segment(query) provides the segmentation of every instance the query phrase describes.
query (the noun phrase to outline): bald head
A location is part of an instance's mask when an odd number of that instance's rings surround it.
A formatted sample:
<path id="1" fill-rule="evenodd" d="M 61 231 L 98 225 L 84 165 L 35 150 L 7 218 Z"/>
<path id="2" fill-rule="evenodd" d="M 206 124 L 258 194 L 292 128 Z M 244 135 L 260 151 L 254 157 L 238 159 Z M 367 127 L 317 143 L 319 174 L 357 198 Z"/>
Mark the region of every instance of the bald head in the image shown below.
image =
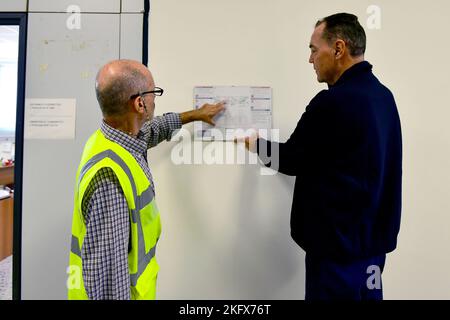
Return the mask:
<path id="1" fill-rule="evenodd" d="M 99 71 L 96 78 L 96 96 L 104 116 L 119 116 L 125 114 L 128 110 L 127 106 L 130 101 L 130 96 L 140 92 L 150 90 L 154 85 L 153 77 L 148 69 L 142 64 L 136 61 L 130 60 L 114 60 L 103 66 Z"/>

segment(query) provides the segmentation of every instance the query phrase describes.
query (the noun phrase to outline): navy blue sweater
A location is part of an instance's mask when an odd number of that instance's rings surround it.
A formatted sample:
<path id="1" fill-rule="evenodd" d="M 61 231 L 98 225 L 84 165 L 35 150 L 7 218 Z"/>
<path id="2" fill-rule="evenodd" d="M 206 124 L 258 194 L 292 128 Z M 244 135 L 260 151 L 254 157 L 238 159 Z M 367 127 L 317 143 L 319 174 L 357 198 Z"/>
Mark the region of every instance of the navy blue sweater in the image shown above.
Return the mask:
<path id="1" fill-rule="evenodd" d="M 327 90 L 320 91 L 310 102 L 289 139 L 284 143 L 267 142 L 264 138 L 258 140 L 258 152 L 261 159 L 269 166 L 278 166 L 278 172 L 296 177 L 291 216 L 291 235 L 295 242 L 309 254 L 338 259 L 352 259 L 372 256 L 389 252 L 395 249 L 400 225 L 401 205 L 402 153 L 401 125 L 393 94 L 372 74 L 372 65 L 364 61 L 346 70 L 336 83 Z M 265 155 L 275 157 L 279 151 L 279 163 Z"/>

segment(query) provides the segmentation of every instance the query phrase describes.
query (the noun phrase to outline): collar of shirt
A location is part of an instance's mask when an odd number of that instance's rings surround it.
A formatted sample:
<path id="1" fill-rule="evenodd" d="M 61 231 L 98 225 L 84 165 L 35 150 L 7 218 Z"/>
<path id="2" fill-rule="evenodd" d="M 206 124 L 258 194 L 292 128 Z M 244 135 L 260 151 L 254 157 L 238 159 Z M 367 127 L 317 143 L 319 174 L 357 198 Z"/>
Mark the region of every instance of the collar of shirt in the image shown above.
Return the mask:
<path id="1" fill-rule="evenodd" d="M 100 129 L 107 139 L 117 143 L 131 153 L 135 153 L 146 154 L 147 150 L 147 142 L 142 138 L 142 134 L 141 130 L 136 138 L 129 135 L 108 125 L 105 121 L 102 121 L 101 127 Z"/>
<path id="2" fill-rule="evenodd" d="M 359 74 L 361 74 L 367 72 L 371 72 L 372 68 L 372 66 L 369 62 L 365 61 L 362 61 L 352 66 L 346 70 L 336 82 L 334 85 L 329 85 L 329 88 L 334 87 L 343 83 Z"/>

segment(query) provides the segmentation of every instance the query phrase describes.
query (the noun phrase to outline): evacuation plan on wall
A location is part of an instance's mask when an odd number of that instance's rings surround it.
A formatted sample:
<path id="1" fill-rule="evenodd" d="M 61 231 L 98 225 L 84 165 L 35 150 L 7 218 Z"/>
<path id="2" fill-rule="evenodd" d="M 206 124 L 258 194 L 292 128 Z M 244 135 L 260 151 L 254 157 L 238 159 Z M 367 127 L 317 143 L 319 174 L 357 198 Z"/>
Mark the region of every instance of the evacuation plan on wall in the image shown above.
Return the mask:
<path id="1" fill-rule="evenodd" d="M 208 124 L 196 121 L 194 125 L 195 138 L 206 140 L 232 140 L 235 136 L 243 133 L 243 131 L 250 129 L 266 129 L 270 130 L 272 126 L 272 89 L 269 87 L 245 86 L 199 86 L 194 88 L 194 108 L 199 108 L 206 103 L 213 104 L 221 102 L 225 102 L 225 110 L 214 119 L 216 126 L 214 127 Z"/>

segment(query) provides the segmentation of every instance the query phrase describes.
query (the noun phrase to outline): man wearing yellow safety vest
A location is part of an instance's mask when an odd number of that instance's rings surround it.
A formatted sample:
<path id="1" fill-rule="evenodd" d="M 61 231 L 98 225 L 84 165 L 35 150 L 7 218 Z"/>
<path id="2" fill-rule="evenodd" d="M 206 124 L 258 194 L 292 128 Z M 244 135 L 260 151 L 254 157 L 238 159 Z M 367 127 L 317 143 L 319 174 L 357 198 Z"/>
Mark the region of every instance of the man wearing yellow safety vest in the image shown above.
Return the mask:
<path id="1" fill-rule="evenodd" d="M 151 173 L 147 161 L 147 150 L 165 140 L 169 140 L 174 130 L 181 128 L 182 124 L 198 120 L 213 124 L 213 117 L 224 109 L 223 104 L 210 105 L 206 104 L 200 108 L 179 114 L 169 113 L 153 118 L 155 106 L 155 96 L 163 95 L 163 89 L 156 87 L 151 72 L 139 62 L 127 60 L 115 60 L 103 66 L 97 74 L 96 83 L 96 94 L 103 116 L 101 127 L 87 140 L 76 176 L 70 257 L 67 286 L 69 299 L 155 299 L 157 273 L 159 268 L 155 258 L 156 247 L 161 230 L 160 217 L 155 200 L 155 192 Z"/>

